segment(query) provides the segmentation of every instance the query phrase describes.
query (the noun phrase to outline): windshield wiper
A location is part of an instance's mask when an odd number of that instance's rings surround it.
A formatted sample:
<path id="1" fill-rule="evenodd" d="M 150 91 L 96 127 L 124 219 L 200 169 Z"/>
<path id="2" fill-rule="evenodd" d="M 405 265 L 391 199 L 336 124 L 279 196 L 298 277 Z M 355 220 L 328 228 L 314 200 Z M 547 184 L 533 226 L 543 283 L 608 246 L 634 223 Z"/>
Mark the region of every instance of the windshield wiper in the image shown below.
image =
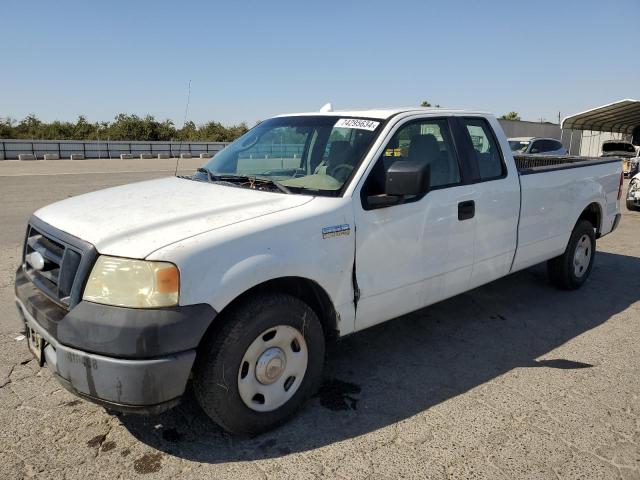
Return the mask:
<path id="1" fill-rule="evenodd" d="M 213 183 L 218 182 L 248 182 L 266 184 L 275 186 L 277 189 L 286 194 L 291 194 L 290 190 L 279 182 L 278 181 L 266 178 L 253 176 L 228 174 L 220 175 L 214 174 L 211 170 L 201 167 L 196 170 L 198 172 L 206 174 L 209 182 Z"/>
<path id="2" fill-rule="evenodd" d="M 290 190 L 279 182 L 275 180 L 267 178 L 254 176 L 242 175 L 223 175 L 218 178 L 227 181 L 240 181 L 258 183 L 266 184 L 275 186 L 277 189 L 286 194 L 291 194 Z"/>
<path id="3" fill-rule="evenodd" d="M 221 179 L 212 172 L 210 170 L 203 167 L 199 167 L 196 171 L 200 173 L 202 173 L 206 174 L 209 182 L 213 182 L 218 181 Z"/>

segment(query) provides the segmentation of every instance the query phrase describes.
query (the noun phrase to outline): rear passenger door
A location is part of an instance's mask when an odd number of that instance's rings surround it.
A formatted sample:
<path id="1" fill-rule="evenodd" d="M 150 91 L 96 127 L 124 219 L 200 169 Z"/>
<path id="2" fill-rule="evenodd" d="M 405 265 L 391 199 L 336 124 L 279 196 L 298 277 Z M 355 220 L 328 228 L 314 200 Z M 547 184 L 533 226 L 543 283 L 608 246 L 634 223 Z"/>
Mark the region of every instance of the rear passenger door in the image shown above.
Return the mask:
<path id="1" fill-rule="evenodd" d="M 460 143 L 464 144 L 464 154 L 469 162 L 474 165 L 473 196 L 476 208 L 476 223 L 473 267 L 469 288 L 475 287 L 506 275 L 510 270 L 517 243 L 517 232 L 520 204 L 520 189 L 517 171 L 508 172 L 502 151 L 509 151 L 508 143 L 499 145 L 493 126 L 484 117 L 458 117 L 463 137 Z"/>

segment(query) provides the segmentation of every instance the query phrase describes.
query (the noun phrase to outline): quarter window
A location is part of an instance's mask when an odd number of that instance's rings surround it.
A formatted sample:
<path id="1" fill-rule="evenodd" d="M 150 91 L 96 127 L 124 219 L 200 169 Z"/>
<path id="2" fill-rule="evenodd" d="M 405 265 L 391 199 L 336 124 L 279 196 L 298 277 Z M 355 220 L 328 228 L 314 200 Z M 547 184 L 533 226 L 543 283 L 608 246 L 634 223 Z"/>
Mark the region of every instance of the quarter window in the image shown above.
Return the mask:
<path id="1" fill-rule="evenodd" d="M 469 135 L 477 161 L 481 180 L 489 180 L 499 178 L 503 176 L 505 172 L 504 167 L 499 148 L 495 140 L 490 127 L 485 120 L 473 118 L 464 118 L 463 122 Z"/>

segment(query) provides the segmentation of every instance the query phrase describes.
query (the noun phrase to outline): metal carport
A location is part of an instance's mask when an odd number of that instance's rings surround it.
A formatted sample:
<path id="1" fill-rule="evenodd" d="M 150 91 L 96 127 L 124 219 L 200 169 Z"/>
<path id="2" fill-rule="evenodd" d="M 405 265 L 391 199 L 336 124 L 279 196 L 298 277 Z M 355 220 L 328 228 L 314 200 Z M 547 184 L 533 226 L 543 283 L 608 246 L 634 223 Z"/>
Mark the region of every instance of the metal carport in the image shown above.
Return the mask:
<path id="1" fill-rule="evenodd" d="M 563 119 L 562 124 L 562 129 L 579 130 L 602 131 L 615 133 L 632 134 L 634 129 L 640 125 L 640 100 L 625 99 L 620 101 L 592 109 L 576 114 L 569 116 Z"/>
<path id="2" fill-rule="evenodd" d="M 576 130 L 594 132 L 598 132 L 598 142 L 600 141 L 600 132 L 607 132 L 620 134 L 620 138 L 624 135 L 632 135 L 636 141 L 635 143 L 640 143 L 640 101 L 631 99 L 625 99 L 569 116 L 563 119 L 561 126 L 563 135 L 565 130 L 571 130 L 571 136 L 570 145 L 573 139 L 573 131 Z M 591 149 L 591 141 L 595 134 L 585 135 L 583 132 L 582 137 L 589 137 L 589 152 Z"/>

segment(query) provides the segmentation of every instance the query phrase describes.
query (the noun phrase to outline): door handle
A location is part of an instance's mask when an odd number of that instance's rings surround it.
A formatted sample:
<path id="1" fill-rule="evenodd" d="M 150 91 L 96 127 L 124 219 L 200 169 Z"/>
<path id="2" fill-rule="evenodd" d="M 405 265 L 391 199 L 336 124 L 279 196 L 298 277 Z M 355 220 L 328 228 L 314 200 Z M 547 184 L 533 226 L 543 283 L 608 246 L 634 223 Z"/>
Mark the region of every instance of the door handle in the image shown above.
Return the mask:
<path id="1" fill-rule="evenodd" d="M 473 218 L 475 214 L 475 202 L 472 200 L 466 201 L 458 203 L 458 219 L 461 221 Z"/>

